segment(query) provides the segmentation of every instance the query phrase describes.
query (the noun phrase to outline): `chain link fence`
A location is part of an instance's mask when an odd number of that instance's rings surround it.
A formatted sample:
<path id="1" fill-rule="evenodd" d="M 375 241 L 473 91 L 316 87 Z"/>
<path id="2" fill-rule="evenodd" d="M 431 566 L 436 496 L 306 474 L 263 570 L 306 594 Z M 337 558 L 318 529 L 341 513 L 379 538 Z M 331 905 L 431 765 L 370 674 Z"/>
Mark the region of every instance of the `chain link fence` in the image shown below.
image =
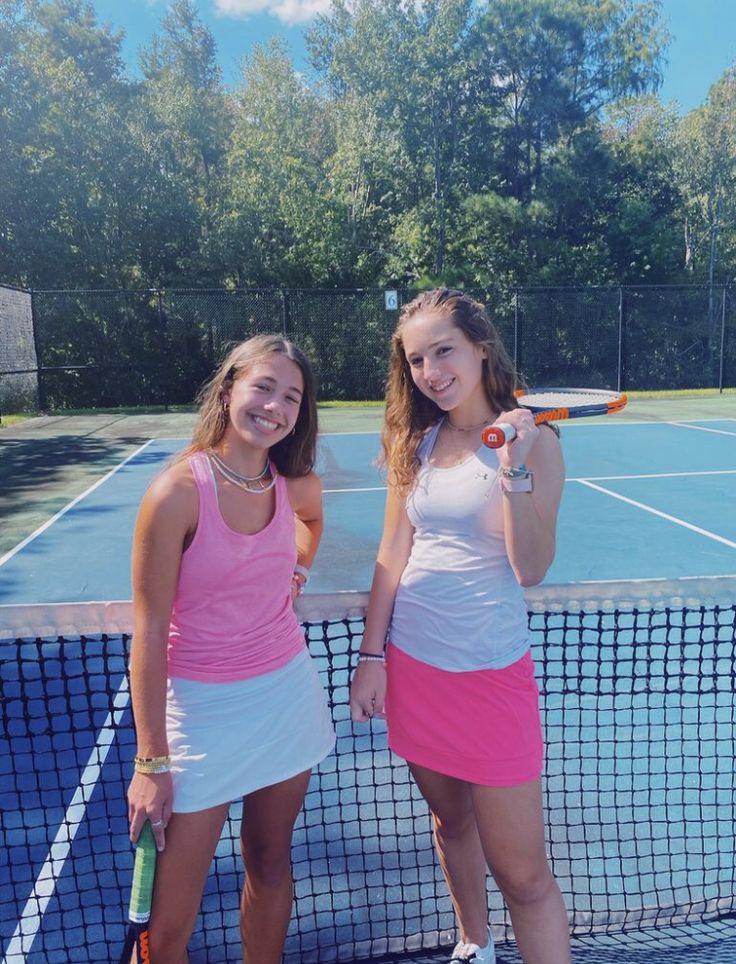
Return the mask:
<path id="1" fill-rule="evenodd" d="M 38 364 L 34 342 L 32 300 L 30 292 L 6 286 L 0 286 L 0 413 L 27 410 L 35 410 L 38 406 Z"/>
<path id="2" fill-rule="evenodd" d="M 15 404 L 49 410 L 97 407 L 188 404 L 231 345 L 258 332 L 282 332 L 297 342 L 310 356 L 316 371 L 322 400 L 377 400 L 383 397 L 390 338 L 397 322 L 397 309 L 388 308 L 384 290 L 250 290 L 36 291 L 32 293 L 0 288 L 0 333 L 3 346 L 15 337 L 25 339 L 24 360 L 0 349 L 0 385 L 8 383 L 7 371 L 32 368 L 31 393 L 19 396 Z M 494 289 L 469 291 L 487 304 L 527 386 L 564 386 L 637 390 L 721 388 L 736 385 L 736 293 L 728 286 L 651 286 L 647 287 Z M 409 289 L 396 292 L 397 308 L 417 294 Z M 6 302 L 16 304 L 15 315 L 3 307 L 6 291 Z M 25 328 L 16 320 L 24 311 Z"/>

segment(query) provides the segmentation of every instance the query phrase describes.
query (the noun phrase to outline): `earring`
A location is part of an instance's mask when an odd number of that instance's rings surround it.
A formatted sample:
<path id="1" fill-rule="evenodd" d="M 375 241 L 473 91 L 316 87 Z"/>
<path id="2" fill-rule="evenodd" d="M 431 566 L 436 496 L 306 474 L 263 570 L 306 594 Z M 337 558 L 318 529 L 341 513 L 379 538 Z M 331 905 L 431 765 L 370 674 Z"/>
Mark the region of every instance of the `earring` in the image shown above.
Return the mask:
<path id="1" fill-rule="evenodd" d="M 222 412 L 227 413 L 229 409 L 229 402 L 225 399 L 224 398 L 222 405 Z"/>
<path id="2" fill-rule="evenodd" d="M 294 436 L 296 431 L 296 427 L 294 426 L 289 434 L 289 436 Z"/>

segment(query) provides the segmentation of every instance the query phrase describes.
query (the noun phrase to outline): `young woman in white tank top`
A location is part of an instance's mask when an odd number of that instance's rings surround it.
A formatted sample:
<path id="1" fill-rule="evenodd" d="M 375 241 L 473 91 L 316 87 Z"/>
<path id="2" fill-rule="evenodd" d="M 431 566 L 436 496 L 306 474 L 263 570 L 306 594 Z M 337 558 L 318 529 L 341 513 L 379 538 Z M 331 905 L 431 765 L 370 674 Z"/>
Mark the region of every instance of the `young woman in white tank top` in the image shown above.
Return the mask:
<path id="1" fill-rule="evenodd" d="M 516 406 L 514 368 L 484 307 L 459 291 L 440 289 L 422 294 L 404 308 L 392 344 L 383 445 L 389 481 L 384 530 L 378 554 L 365 631 L 351 690 L 352 718 L 360 722 L 385 712 L 391 749 L 405 759 L 433 814 L 436 845 L 458 920 L 460 938 L 450 961 L 494 962 L 495 956 L 487 915 L 486 873 L 489 867 L 509 907 L 518 947 L 526 964 L 570 964 L 569 927 L 562 897 L 546 858 L 541 791 L 542 743 L 538 703 L 522 587 L 541 582 L 554 556 L 556 520 L 565 474 L 557 433 L 535 425 L 529 412 Z M 494 452 L 480 445 L 481 429 L 501 416 L 516 429 L 515 441 Z"/>

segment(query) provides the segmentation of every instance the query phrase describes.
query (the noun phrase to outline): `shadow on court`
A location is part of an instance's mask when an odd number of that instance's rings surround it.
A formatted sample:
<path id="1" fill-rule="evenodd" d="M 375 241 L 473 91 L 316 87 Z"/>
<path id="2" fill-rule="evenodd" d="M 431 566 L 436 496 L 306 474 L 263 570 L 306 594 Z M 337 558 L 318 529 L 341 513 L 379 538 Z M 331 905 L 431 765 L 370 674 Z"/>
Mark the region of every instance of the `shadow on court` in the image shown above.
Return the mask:
<path id="1" fill-rule="evenodd" d="M 74 435 L 59 435 L 49 438 L 12 438 L 2 435 L 0 439 L 0 517 L 3 521 L 0 537 L 0 554 L 9 550 L 42 524 L 143 443 L 139 438 L 102 439 L 94 436 Z"/>

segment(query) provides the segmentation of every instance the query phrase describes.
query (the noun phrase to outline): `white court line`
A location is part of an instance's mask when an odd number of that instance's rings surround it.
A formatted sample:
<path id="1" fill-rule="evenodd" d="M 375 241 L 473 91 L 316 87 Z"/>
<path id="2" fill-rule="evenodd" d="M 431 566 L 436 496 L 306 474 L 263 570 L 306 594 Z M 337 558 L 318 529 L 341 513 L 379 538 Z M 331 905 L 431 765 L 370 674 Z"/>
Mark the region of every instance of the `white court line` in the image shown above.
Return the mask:
<path id="1" fill-rule="evenodd" d="M 141 453 L 154 440 L 149 440 L 118 464 L 110 471 L 60 510 L 56 514 L 4 555 L 0 559 L 0 566 L 4 565 L 17 553 L 36 538 L 57 521 L 57 520 L 109 479 L 127 463 Z"/>
<path id="2" fill-rule="evenodd" d="M 386 491 L 388 486 L 378 486 L 376 487 L 367 487 L 324 489 L 322 494 L 335 494 L 350 493 L 369 492 Z"/>
<path id="3" fill-rule="evenodd" d="M 605 494 L 671 522 L 732 548 L 736 548 L 735 542 L 710 531 L 689 523 L 679 518 L 663 512 L 636 500 L 624 496 L 584 479 L 578 479 L 579 483 Z"/>
<path id="4" fill-rule="evenodd" d="M 647 425 L 655 427 L 664 425 L 679 426 L 705 429 L 701 426 L 687 422 L 666 420 L 640 419 L 618 419 L 615 414 L 609 417 L 593 416 L 555 420 L 553 424 L 562 429 L 592 427 L 623 427 L 635 425 Z M 736 419 L 732 417 L 723 417 L 719 418 L 703 418 L 702 421 L 735 423 Z"/>
<path id="5" fill-rule="evenodd" d="M 78 829 L 85 816 L 87 805 L 95 788 L 120 722 L 129 703 L 129 692 L 127 679 L 124 674 L 114 699 L 113 709 L 106 717 L 80 778 L 79 784 L 68 807 L 20 917 L 14 933 L 6 949 L 2 964 L 24 964 L 41 925 L 43 916 L 54 893 Z"/>
<path id="6" fill-rule="evenodd" d="M 736 436 L 736 430 L 732 431 L 728 431 L 721 429 L 710 428 L 705 426 L 681 422 L 669 422 L 668 424 L 678 427 L 699 431 L 725 435 L 733 437 Z"/>
<path id="7" fill-rule="evenodd" d="M 566 482 L 605 481 L 630 480 L 665 478 L 694 477 L 736 474 L 736 469 L 730 470 L 706 470 L 660 473 L 625 475 L 620 475 L 597 477 L 567 477 Z"/>
<path id="8" fill-rule="evenodd" d="M 318 437 L 330 437 L 343 435 L 344 436 L 380 435 L 380 428 L 372 430 L 367 430 L 344 432 L 331 431 L 325 432 L 319 432 Z"/>
<path id="9" fill-rule="evenodd" d="M 650 479 L 732 475 L 736 475 L 736 469 L 729 470 L 707 470 L 659 473 L 605 476 L 599 477 L 567 477 L 564 482 L 577 482 L 582 483 L 593 482 Z M 339 488 L 324 489 L 322 494 L 346 494 L 353 493 L 386 491 L 387 486 L 377 486 L 373 487 Z"/>

